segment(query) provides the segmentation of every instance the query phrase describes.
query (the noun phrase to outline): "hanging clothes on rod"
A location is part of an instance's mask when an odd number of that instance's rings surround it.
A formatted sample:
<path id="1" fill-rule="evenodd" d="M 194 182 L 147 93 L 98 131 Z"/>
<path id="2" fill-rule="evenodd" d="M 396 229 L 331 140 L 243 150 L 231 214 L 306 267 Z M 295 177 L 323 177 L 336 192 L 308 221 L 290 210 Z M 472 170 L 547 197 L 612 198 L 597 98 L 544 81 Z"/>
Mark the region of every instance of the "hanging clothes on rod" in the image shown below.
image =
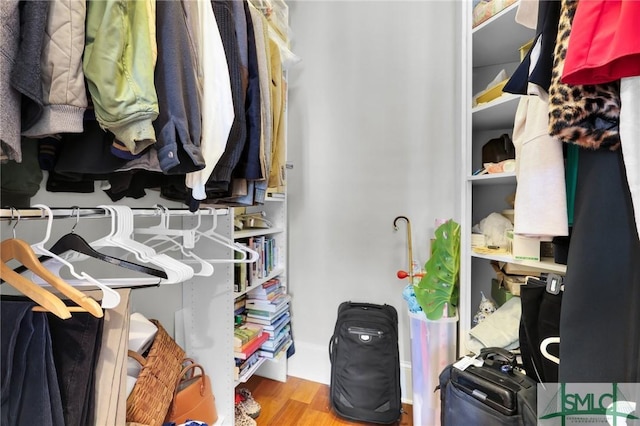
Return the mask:
<path id="1" fill-rule="evenodd" d="M 177 215 L 194 216 L 188 209 L 144 208 L 132 209 L 125 206 L 111 206 L 105 205 L 92 208 L 51 209 L 43 205 L 37 205 L 40 210 L 32 209 L 21 209 L 20 212 L 31 218 L 47 218 L 48 222 L 56 217 L 65 218 L 76 217 L 76 223 L 70 233 L 63 235 L 48 251 L 44 247 L 44 241 L 37 245 L 50 256 L 42 256 L 41 260 L 46 261 L 52 271 L 59 273 L 64 266 L 68 267 L 70 272 L 77 280 L 69 280 L 73 285 L 86 285 L 100 287 L 100 281 L 108 281 L 110 286 L 119 287 L 129 286 L 133 287 L 183 282 L 191 278 L 195 272 L 192 267 L 184 262 L 161 253 L 155 252 L 153 248 L 133 239 L 134 229 L 134 216 L 152 216 Z M 111 278 L 97 280 L 85 272 L 76 273 L 74 263 L 89 258 L 94 258 L 129 269 L 162 278 L 161 280 L 146 278 Z M 80 217 L 111 218 L 111 233 L 90 243 L 74 231 L 78 225 Z M 188 262 L 195 260 L 200 266 L 198 274 L 209 276 L 213 273 L 212 262 L 203 260 L 193 252 L 184 251 L 184 241 L 173 247 L 182 248 Z M 101 247 L 109 247 L 126 251 L 126 256 L 134 256 L 138 263 L 122 258 L 111 256 L 97 250 Z M 198 225 L 203 214 L 214 216 L 214 228 L 217 214 L 227 214 L 229 210 L 208 208 L 198 212 Z M 196 241 L 195 228 L 190 234 L 191 248 Z M 0 216 L 6 216 L 12 209 L 2 209 Z M 114 296 L 114 292 L 104 285 L 102 290 Z M 187 235 L 189 231 L 175 230 L 181 235 Z M 24 272 L 26 268 L 18 268 L 18 272 Z M 232 245 L 234 251 L 242 248 Z M 57 262 L 52 261 L 51 257 L 56 257 Z M 246 253 L 242 259 L 249 259 Z M 252 260 L 257 255 L 251 254 Z"/>

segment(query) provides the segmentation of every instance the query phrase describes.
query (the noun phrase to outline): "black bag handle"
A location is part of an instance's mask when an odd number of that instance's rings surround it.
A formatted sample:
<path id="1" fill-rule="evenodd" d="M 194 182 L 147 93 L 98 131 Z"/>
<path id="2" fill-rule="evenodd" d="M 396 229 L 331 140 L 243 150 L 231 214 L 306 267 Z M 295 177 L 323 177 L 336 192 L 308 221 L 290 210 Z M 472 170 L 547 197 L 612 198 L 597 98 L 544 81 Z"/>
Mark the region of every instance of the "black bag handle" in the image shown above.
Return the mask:
<path id="1" fill-rule="evenodd" d="M 506 363 L 512 366 L 516 366 L 517 364 L 516 355 L 513 353 L 501 347 L 489 347 L 485 348 L 482 348 L 478 357 L 484 360 L 488 358 L 493 357 L 494 359 L 499 358 Z"/>
<path id="2" fill-rule="evenodd" d="M 333 363 L 334 357 L 334 343 L 335 335 L 332 335 L 330 339 L 328 349 L 329 347 L 329 355 L 330 363 Z"/>
<path id="3" fill-rule="evenodd" d="M 353 308 L 374 309 L 380 309 L 381 307 L 380 305 L 364 302 L 354 302 L 348 301 L 350 302 L 345 302 L 345 306 L 349 305 L 348 306 Z"/>

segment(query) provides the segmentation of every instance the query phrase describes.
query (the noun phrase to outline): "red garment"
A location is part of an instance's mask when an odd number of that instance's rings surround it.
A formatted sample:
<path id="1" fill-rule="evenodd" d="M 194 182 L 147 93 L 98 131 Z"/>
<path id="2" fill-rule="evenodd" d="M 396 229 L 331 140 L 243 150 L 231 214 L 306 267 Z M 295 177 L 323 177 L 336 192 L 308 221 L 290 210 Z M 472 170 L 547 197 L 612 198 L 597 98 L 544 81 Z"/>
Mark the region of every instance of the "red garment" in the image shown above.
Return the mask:
<path id="1" fill-rule="evenodd" d="M 572 26 L 562 78 L 563 83 L 574 85 L 599 84 L 615 81 L 621 78 L 640 75 L 640 0 L 581 0 L 578 4 Z"/>

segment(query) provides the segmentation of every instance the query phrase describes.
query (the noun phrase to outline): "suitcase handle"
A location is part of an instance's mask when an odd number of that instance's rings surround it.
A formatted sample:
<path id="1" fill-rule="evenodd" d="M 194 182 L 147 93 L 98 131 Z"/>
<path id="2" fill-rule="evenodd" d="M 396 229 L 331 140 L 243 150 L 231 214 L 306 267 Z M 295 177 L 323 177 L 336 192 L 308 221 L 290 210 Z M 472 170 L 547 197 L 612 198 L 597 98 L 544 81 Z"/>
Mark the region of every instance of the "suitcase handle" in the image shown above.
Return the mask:
<path id="1" fill-rule="evenodd" d="M 366 309 L 380 309 L 387 305 L 379 305 L 363 302 L 346 302 L 348 303 L 350 307 L 354 307 Z"/>
<path id="2" fill-rule="evenodd" d="M 329 351 L 329 355 L 330 363 L 333 363 L 334 357 L 334 353 L 333 349 L 335 336 L 331 336 L 328 347 Z"/>
<path id="3" fill-rule="evenodd" d="M 484 360 L 491 357 L 498 357 L 508 364 L 512 366 L 516 366 L 517 362 L 516 355 L 509 351 L 503 348 L 499 347 L 489 347 L 481 349 L 479 357 Z"/>
<path id="4" fill-rule="evenodd" d="M 397 312 L 395 308 L 391 305 L 385 303 L 383 304 L 378 304 L 363 302 L 355 302 L 349 301 L 347 302 L 342 302 L 339 308 L 338 313 L 343 309 L 350 308 L 359 308 L 365 310 L 371 310 L 380 311 L 384 310 L 392 314 L 397 322 Z"/>

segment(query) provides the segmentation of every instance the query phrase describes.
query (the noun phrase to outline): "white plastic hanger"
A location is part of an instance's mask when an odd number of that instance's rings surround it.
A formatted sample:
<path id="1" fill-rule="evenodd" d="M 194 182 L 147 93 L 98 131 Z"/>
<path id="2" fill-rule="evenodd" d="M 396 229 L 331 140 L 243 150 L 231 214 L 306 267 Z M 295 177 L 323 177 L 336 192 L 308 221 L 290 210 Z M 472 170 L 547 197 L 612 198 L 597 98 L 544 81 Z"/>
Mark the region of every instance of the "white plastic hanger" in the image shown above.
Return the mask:
<path id="1" fill-rule="evenodd" d="M 199 271 L 194 271 L 194 275 L 199 276 L 211 276 L 214 272 L 214 268 L 212 264 L 206 261 L 191 251 L 186 251 L 185 242 L 189 241 L 194 242 L 194 232 L 201 222 L 201 215 L 198 211 L 198 225 L 193 229 L 174 229 L 169 227 L 170 221 L 170 211 L 163 206 L 157 205 L 156 207 L 161 209 L 161 220 L 159 225 L 146 228 L 135 228 L 133 233 L 140 234 L 150 234 L 154 235 L 143 243 L 147 245 L 155 240 L 156 244 L 152 246 L 159 253 L 163 253 L 167 251 L 179 250 L 187 258 L 180 261 L 185 262 L 192 260 L 201 267 Z M 172 244 L 168 248 L 158 251 L 156 247 L 168 243 Z M 182 242 L 178 241 L 178 237 L 182 237 Z M 193 243 L 189 246 L 193 247 Z"/>
<path id="2" fill-rule="evenodd" d="M 74 232 L 79 222 L 80 209 L 76 218 L 76 223 L 70 232 L 59 239 L 48 251 L 71 263 L 92 258 L 126 269 L 141 272 L 147 276 L 136 278 L 120 278 L 108 277 L 109 285 L 118 286 L 126 286 L 157 285 L 161 282 L 159 278 L 167 278 L 167 274 L 162 270 L 144 265 L 131 262 L 105 254 L 96 250 L 80 236 Z M 60 262 L 50 261 L 51 265 L 50 268 L 58 267 L 58 271 L 62 266 Z M 84 278 L 72 284 L 82 285 L 86 280 Z M 114 233 L 114 222 L 112 218 L 112 227 L 111 232 Z"/>
<path id="3" fill-rule="evenodd" d="M 112 232 L 106 236 L 91 243 L 92 247 L 118 247 L 123 249 L 134 255 L 138 261 L 153 264 L 162 268 L 166 271 L 168 278 L 160 283 L 169 284 L 180 283 L 192 278 L 194 274 L 194 270 L 190 266 L 164 254 L 159 254 L 152 248 L 132 239 L 133 229 L 133 211 L 127 206 L 105 205 L 97 206 L 106 210 L 112 215 Z"/>
<path id="4" fill-rule="evenodd" d="M 97 244 L 116 247 L 120 247 L 132 253 L 139 261 L 156 265 L 162 268 L 166 271 L 168 276 L 167 280 L 161 282 L 168 284 L 179 283 L 189 279 L 193 276 L 193 269 L 186 265 L 168 256 L 159 254 L 152 248 L 132 239 L 133 227 L 133 214 L 131 209 L 126 206 L 98 206 L 110 211 L 115 221 L 115 231 L 102 239 L 98 240 Z"/>
<path id="5" fill-rule="evenodd" d="M 217 225 L 217 211 L 213 208 L 209 207 L 208 209 L 212 212 L 213 222 L 212 228 L 205 231 L 195 230 L 195 242 L 199 241 L 201 238 L 205 238 L 222 245 L 242 254 L 242 258 L 235 259 L 206 259 L 207 262 L 216 263 L 255 263 L 259 258 L 259 253 L 256 251 L 222 235 L 215 232 Z M 249 259 L 246 255 L 250 255 Z"/>
<path id="6" fill-rule="evenodd" d="M 48 206 L 36 203 L 33 207 L 42 209 L 47 215 L 47 226 L 44 239 L 30 246 L 36 254 L 50 257 L 53 260 L 43 263 L 48 269 L 60 277 L 60 271 L 63 266 L 68 266 L 70 274 L 82 281 L 74 281 L 69 283 L 74 286 L 94 286 L 99 288 L 102 292 L 101 308 L 106 309 L 112 309 L 118 306 L 120 302 L 120 294 L 113 289 L 107 286 L 84 272 L 77 272 L 72 264 L 66 260 L 45 248 L 44 244 L 49 240 L 51 232 L 53 219 L 53 214 L 51 210 Z M 33 274 L 32 280 L 41 285 L 46 283 Z"/>
<path id="7" fill-rule="evenodd" d="M 193 234 L 196 228 L 200 225 L 201 221 L 200 211 L 198 214 L 198 223 L 195 228 L 186 230 L 184 229 L 178 229 L 170 228 L 170 210 L 160 204 L 156 204 L 154 207 L 158 209 L 161 215 L 161 220 L 158 225 L 142 228 L 134 228 L 134 233 L 139 234 L 145 234 L 158 235 L 158 234 L 184 237 L 188 238 L 188 233 Z"/>
<path id="8" fill-rule="evenodd" d="M 112 206 L 101 205 L 97 207 L 104 209 L 110 218 L 111 227 L 108 234 L 90 243 L 90 246 L 96 249 L 108 247 L 116 247 L 124 250 L 129 254 L 133 254 L 139 262 L 148 263 L 150 262 L 145 261 L 141 251 L 131 245 L 124 243 L 124 239 L 118 242 L 114 239 L 116 235 L 119 231 L 118 226 L 118 216 Z M 70 257 L 66 258 L 71 261 L 81 260 L 86 257 L 81 254 L 74 254 Z"/>

